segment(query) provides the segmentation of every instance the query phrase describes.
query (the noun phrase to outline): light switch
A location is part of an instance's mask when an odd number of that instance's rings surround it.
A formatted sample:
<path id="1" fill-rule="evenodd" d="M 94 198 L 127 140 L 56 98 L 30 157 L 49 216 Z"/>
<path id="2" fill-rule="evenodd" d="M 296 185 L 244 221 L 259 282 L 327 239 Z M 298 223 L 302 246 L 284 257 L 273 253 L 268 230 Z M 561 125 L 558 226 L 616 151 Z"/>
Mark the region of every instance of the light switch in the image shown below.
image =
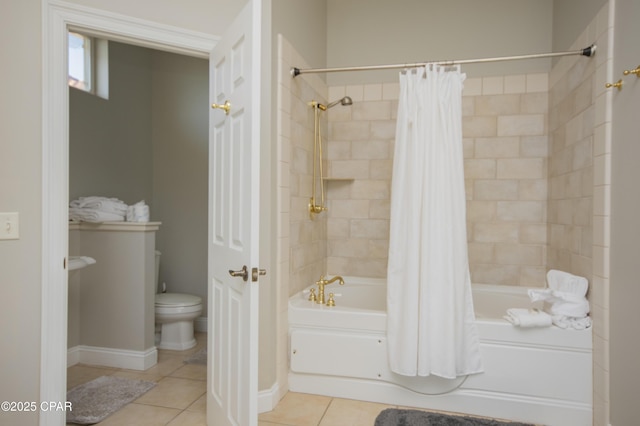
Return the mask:
<path id="1" fill-rule="evenodd" d="M 0 240 L 19 239 L 19 212 L 10 212 L 8 213 L 0 213 Z"/>

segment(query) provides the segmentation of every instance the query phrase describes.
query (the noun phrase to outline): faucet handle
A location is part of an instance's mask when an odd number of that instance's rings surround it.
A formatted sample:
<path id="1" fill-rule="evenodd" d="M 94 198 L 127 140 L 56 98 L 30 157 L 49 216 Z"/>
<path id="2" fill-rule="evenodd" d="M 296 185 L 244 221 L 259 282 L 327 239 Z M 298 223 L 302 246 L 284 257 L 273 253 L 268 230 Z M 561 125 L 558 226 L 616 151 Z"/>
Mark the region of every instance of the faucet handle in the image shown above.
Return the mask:
<path id="1" fill-rule="evenodd" d="M 308 299 L 309 301 L 313 301 L 315 302 L 317 298 L 315 293 L 315 289 L 311 287 L 310 292 Z"/>
<path id="2" fill-rule="evenodd" d="M 329 293 L 329 298 L 326 304 L 326 305 L 332 307 L 330 306 L 335 306 L 334 293 Z"/>

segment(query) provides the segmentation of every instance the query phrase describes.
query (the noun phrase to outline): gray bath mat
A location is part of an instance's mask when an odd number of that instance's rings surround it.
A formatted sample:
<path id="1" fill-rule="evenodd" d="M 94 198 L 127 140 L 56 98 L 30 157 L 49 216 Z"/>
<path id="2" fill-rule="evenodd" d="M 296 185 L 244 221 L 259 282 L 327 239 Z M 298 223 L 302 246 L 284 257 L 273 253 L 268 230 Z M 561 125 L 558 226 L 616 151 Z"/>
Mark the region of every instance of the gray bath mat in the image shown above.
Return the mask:
<path id="1" fill-rule="evenodd" d="M 66 422 L 80 424 L 92 424 L 97 423 L 145 393 L 155 386 L 154 382 L 130 379 L 112 376 L 103 376 L 82 385 L 77 386 L 67 392 L 67 401 L 71 402 L 72 410 L 67 412 Z"/>
<path id="2" fill-rule="evenodd" d="M 529 424 L 509 422 L 505 422 L 488 419 L 458 416 L 407 409 L 385 409 L 376 418 L 374 426 L 504 426 L 534 426 Z"/>
<path id="3" fill-rule="evenodd" d="M 207 352 L 206 348 L 195 353 L 188 358 L 187 358 L 182 362 L 189 364 L 194 364 L 207 365 Z"/>

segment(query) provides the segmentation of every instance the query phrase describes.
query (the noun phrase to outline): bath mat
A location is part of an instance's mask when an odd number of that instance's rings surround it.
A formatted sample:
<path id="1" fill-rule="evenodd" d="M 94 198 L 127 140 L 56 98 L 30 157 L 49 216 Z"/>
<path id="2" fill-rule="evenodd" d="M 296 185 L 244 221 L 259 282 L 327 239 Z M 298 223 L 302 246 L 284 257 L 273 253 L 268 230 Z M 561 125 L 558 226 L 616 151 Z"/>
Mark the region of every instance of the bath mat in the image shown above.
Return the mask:
<path id="1" fill-rule="evenodd" d="M 187 364 L 196 364 L 207 365 L 207 352 L 206 348 L 195 353 L 189 357 L 184 360 L 183 362 Z"/>
<path id="2" fill-rule="evenodd" d="M 155 386 L 154 382 L 111 376 L 103 376 L 82 385 L 77 386 L 67 392 L 67 401 L 71 402 L 72 410 L 67 412 L 66 423 L 87 424 L 97 423 L 145 393 Z"/>
<path id="3" fill-rule="evenodd" d="M 504 426 L 534 426 L 530 424 L 512 422 L 505 422 L 488 419 L 451 415 L 407 409 L 385 409 L 376 418 L 374 426 Z"/>

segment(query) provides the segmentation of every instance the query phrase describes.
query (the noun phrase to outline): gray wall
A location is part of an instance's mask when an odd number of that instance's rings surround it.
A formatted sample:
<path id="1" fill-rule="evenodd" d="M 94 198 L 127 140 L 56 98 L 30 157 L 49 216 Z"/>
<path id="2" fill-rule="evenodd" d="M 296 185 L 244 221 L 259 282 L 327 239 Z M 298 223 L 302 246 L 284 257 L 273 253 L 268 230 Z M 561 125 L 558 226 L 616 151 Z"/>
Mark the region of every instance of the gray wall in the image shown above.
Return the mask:
<path id="1" fill-rule="evenodd" d="M 0 57 L 4 58 L 0 74 L 0 126 L 0 212 L 19 212 L 20 226 L 20 239 L 0 241 L 0 299 L 7 302 L 0 311 L 0 340 L 3 349 L 0 353 L 0 396 L 2 400 L 21 401 L 39 401 L 41 322 L 41 275 L 42 214 L 41 208 L 42 188 L 41 107 L 42 103 L 41 24 L 41 3 L 36 1 L 11 0 L 3 2 L 0 17 Z M 10 413 L 0 412 L 0 424 L 38 425 L 38 412 Z"/>
<path id="2" fill-rule="evenodd" d="M 150 206 L 151 220 L 162 222 L 157 238 L 156 248 L 162 252 L 160 282 L 166 282 L 168 291 L 198 295 L 203 298 L 203 316 L 207 315 L 207 230 L 208 194 L 208 61 L 114 42 L 109 42 L 110 93 L 108 101 L 75 89 L 70 89 L 70 199 L 91 195 L 117 197 L 130 205 L 144 199 Z"/>
<path id="3" fill-rule="evenodd" d="M 153 55 L 152 66 L 152 96 L 151 100 L 153 153 L 153 199 L 152 218 L 163 222 L 157 234 L 157 249 L 161 251 L 160 281 L 166 282 L 168 291 L 199 295 L 203 300 L 203 316 L 207 316 L 207 277 L 208 157 L 208 116 L 209 112 L 208 97 L 208 60 L 155 51 Z"/>
<path id="4" fill-rule="evenodd" d="M 566 51 L 592 20 L 597 13 L 608 0 L 553 0 L 553 51 Z"/>
<path id="5" fill-rule="evenodd" d="M 327 67 L 333 67 L 384 64 L 506 56 L 549 52 L 552 47 L 552 0 L 450 0 L 446 1 L 426 0 L 327 0 Z M 524 73 L 545 72 L 550 70 L 550 59 L 466 65 L 462 68 L 470 77 Z M 357 84 L 376 82 L 397 81 L 398 70 L 331 74 L 327 77 L 328 85 Z M 299 50 L 306 57 L 307 51 Z"/>
<path id="6" fill-rule="evenodd" d="M 151 70 L 152 50 L 111 42 L 109 46 L 109 100 L 104 99 L 77 89 L 69 88 L 70 117 L 69 122 L 70 159 L 69 176 L 69 200 L 82 196 L 100 195 L 119 198 L 129 205 L 144 199 L 150 204 L 152 192 L 152 141 L 151 137 L 152 117 L 150 105 L 151 93 Z"/>
<path id="7" fill-rule="evenodd" d="M 276 34 L 283 34 L 299 52 L 304 52 L 304 56 L 311 67 L 324 67 L 327 62 L 327 0 L 273 0 L 272 43 L 276 44 Z M 278 54 L 274 48 L 273 55 Z"/>
<path id="8" fill-rule="evenodd" d="M 640 322 L 640 312 L 637 303 L 640 298 L 640 288 L 638 274 L 638 244 L 640 240 L 640 226 L 638 222 L 638 212 L 640 208 L 640 192 L 637 187 L 640 180 L 640 169 L 637 164 L 640 157 L 640 127 L 638 123 L 638 112 L 640 108 L 640 80 L 632 75 L 623 78 L 623 71 L 635 68 L 640 61 L 640 51 L 637 44 L 640 39 L 640 2 L 636 0 L 616 0 L 615 4 L 614 59 L 612 80 L 623 79 L 624 85 L 621 91 L 613 94 L 611 161 L 611 204 L 610 277 L 610 390 L 610 421 L 612 426 L 638 424 L 638 411 L 640 368 L 638 361 L 640 342 L 637 326 Z"/>

